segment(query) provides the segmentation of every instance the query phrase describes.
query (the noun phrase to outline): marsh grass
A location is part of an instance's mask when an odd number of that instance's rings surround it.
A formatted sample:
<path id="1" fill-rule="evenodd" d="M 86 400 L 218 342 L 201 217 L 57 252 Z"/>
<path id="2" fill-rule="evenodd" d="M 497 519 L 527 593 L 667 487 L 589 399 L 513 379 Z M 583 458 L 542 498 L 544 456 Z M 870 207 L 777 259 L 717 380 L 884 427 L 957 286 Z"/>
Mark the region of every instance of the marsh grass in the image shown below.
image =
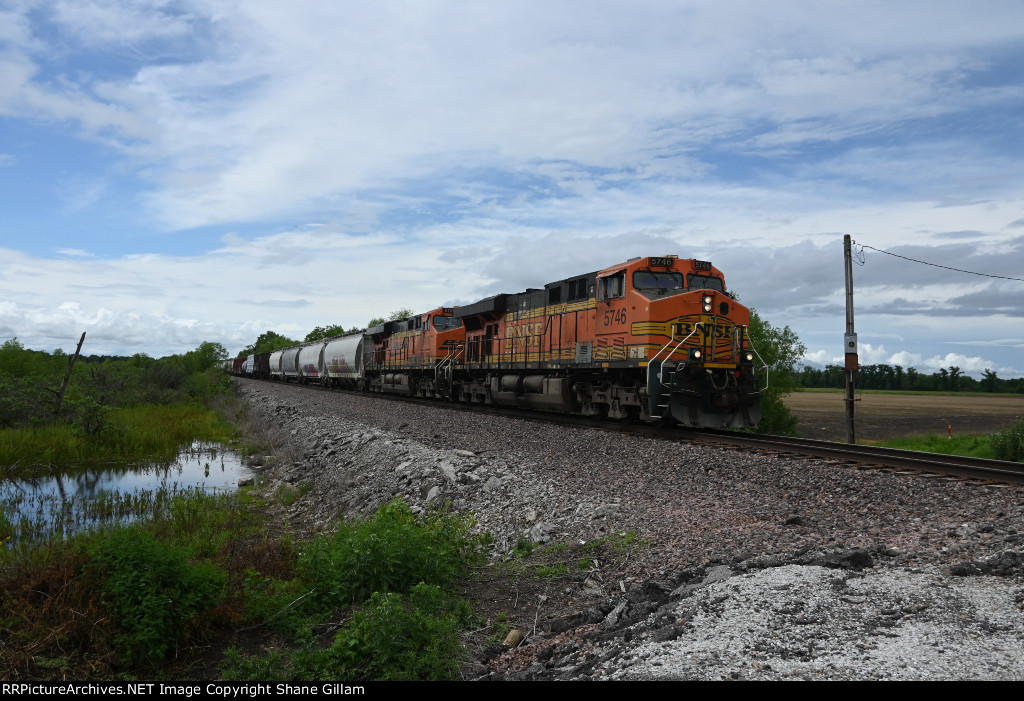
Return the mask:
<path id="1" fill-rule="evenodd" d="M 151 674 L 151 670 L 200 644 L 205 645 L 217 631 L 240 621 L 242 606 L 238 598 L 243 565 L 271 539 L 264 531 L 259 513 L 262 501 L 248 492 L 209 495 L 195 489 L 177 490 L 163 489 L 134 498 L 112 497 L 96 514 L 104 523 L 66 537 L 57 534 L 3 548 L 0 582 L 0 675 L 5 679 L 111 679 L 121 675 Z M 269 561 L 293 555 L 270 548 L 259 560 L 269 571 L 279 571 Z M 140 517 L 127 525 L 120 520 Z"/>
<path id="2" fill-rule="evenodd" d="M 89 498 L 80 495 L 62 496 L 58 493 L 34 493 L 18 492 L 0 502 L 0 539 L 11 548 L 24 550 L 50 538 L 64 538 L 78 532 L 92 528 L 127 525 L 138 520 L 156 518 L 169 513 L 175 500 L 190 496 L 197 489 L 193 487 L 180 489 L 175 485 L 163 485 L 155 489 L 143 489 L 123 493 L 119 491 L 108 492 Z"/>
<path id="3" fill-rule="evenodd" d="M 4 466 L 2 477 L 13 478 L 44 473 L 63 466 L 101 460 L 170 460 L 182 446 L 194 440 L 229 441 L 235 430 L 219 416 L 200 404 L 182 405 L 147 405 L 111 410 L 107 415 L 104 429 L 91 435 L 74 425 L 63 423 L 0 429 L 0 466 Z"/>

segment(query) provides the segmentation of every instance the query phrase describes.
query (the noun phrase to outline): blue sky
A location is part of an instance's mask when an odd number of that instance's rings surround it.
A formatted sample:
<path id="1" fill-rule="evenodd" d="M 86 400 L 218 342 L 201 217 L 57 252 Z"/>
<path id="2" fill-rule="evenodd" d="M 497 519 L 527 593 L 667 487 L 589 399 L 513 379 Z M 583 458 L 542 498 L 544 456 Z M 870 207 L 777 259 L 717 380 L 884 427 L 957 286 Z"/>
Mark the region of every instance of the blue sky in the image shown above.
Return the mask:
<path id="1" fill-rule="evenodd" d="M 808 363 L 837 361 L 844 333 L 842 236 L 912 258 L 1004 277 L 1024 278 L 1024 10 L 1022 2 L 549 2 L 341 2 L 254 0 L 0 0 L 0 335 L 40 349 L 68 348 L 87 330 L 86 352 L 165 355 L 217 340 L 234 353 L 268 328 L 297 338 L 321 324 L 356 325 L 404 306 L 423 310 L 550 282 L 640 255 L 676 254 L 713 260 L 742 299 L 777 325 L 791 325 L 808 347 Z M 861 362 L 892 362 L 929 372 L 954 364 L 975 375 L 990 367 L 1004 377 L 1024 375 L 1024 282 L 967 275 L 867 251 L 854 272 Z"/>

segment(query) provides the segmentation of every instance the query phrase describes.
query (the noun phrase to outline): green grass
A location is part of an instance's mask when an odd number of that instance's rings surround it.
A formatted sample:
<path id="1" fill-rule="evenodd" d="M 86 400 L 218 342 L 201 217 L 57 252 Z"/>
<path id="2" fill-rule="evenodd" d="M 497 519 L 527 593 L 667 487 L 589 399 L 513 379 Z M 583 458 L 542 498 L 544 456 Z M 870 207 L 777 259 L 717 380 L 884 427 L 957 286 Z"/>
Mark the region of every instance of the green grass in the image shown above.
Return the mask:
<path id="1" fill-rule="evenodd" d="M 866 441 L 872 445 L 900 449 L 990 459 L 998 459 L 996 455 L 989 437 L 985 435 L 978 436 L 964 435 L 954 436 L 950 439 L 947 435 L 933 434 L 921 436 L 911 436 L 880 441 Z"/>
<path id="2" fill-rule="evenodd" d="M 1006 428 L 990 435 L 963 435 L 953 436 L 934 434 L 923 436 L 907 437 L 871 442 L 871 444 L 886 447 L 989 459 L 1012 461 L 1024 461 L 1024 418 L 1020 418 Z"/>
<path id="3" fill-rule="evenodd" d="M 77 494 L 62 498 L 59 494 L 16 491 L 0 501 L 0 542 L 7 547 L 0 550 L 0 565 L 50 539 L 68 538 L 81 531 L 126 526 L 136 522 L 153 521 L 156 527 L 175 529 L 177 537 L 192 540 L 197 552 L 212 553 L 223 539 L 224 511 L 217 507 L 217 498 L 204 492 L 198 487 L 184 487 L 164 484 L 154 489 L 140 489 L 129 492 L 105 492 L 94 498 L 87 498 Z M 243 493 L 233 498 L 244 500 L 253 498 Z"/>
<path id="4" fill-rule="evenodd" d="M 541 545 L 520 538 L 512 549 L 508 551 L 505 560 L 494 567 L 506 576 L 526 576 L 538 579 L 565 579 L 582 581 L 594 566 L 596 561 L 602 562 L 627 558 L 633 552 L 646 547 L 650 544 L 637 536 L 635 531 L 610 534 L 584 543 L 576 541 L 559 541 Z"/>
<path id="5" fill-rule="evenodd" d="M 234 430 L 214 412 L 200 404 L 163 406 L 147 405 L 113 410 L 105 415 L 105 427 L 95 435 L 89 435 L 75 426 L 60 423 L 17 429 L 0 429 L 0 466 L 6 466 L 5 477 L 17 477 L 36 473 L 51 466 L 63 467 L 77 463 L 106 460 L 156 460 L 172 458 L 181 446 L 195 440 L 225 442 L 231 438 Z"/>
<path id="6" fill-rule="evenodd" d="M 274 496 L 277 502 L 284 506 L 292 506 L 301 497 L 313 489 L 312 483 L 303 483 L 297 487 L 289 485 L 283 484 L 277 489 Z"/>
<path id="7" fill-rule="evenodd" d="M 1020 399 L 1022 394 L 1007 392 L 960 391 L 942 390 L 899 390 L 865 389 L 856 388 L 856 395 L 880 394 L 887 395 L 938 396 L 974 397 L 1016 399 Z M 821 388 L 797 387 L 793 391 L 797 393 L 811 393 L 844 394 L 846 390 L 837 388 Z"/>
<path id="8" fill-rule="evenodd" d="M 457 680 L 463 630 L 481 625 L 466 602 L 453 595 L 456 583 L 481 562 L 484 537 L 472 533 L 473 520 L 440 510 L 418 517 L 400 500 L 382 506 L 373 518 L 340 524 L 335 532 L 301 543 L 271 534 L 261 512 L 264 503 L 246 491 L 231 495 L 207 495 L 197 491 L 167 496 L 151 518 L 126 525 L 111 526 L 35 542 L 32 547 L 6 548 L 0 572 L 0 676 L 9 680 L 170 678 L 172 664 L 208 649 L 227 632 L 257 629 L 262 642 L 268 629 L 277 632 L 274 652 L 264 655 L 227 654 L 217 677 L 234 680 Z"/>

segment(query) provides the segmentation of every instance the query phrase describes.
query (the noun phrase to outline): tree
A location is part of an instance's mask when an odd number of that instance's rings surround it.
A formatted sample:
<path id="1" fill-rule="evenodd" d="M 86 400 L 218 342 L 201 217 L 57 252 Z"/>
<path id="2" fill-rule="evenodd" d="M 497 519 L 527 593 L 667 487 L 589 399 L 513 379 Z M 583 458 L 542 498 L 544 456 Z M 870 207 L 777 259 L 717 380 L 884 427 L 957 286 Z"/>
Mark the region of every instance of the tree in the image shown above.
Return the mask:
<path id="1" fill-rule="evenodd" d="M 186 369 L 190 372 L 203 372 L 220 364 L 228 358 L 228 352 L 222 344 L 214 342 L 207 342 L 203 341 L 195 350 L 184 353 L 183 360 Z"/>
<path id="2" fill-rule="evenodd" d="M 780 435 L 796 435 L 797 417 L 785 406 L 782 397 L 796 389 L 797 385 L 794 375 L 795 364 L 805 355 L 806 347 L 789 326 L 779 328 L 764 320 L 755 309 L 751 309 L 749 331 L 751 341 L 760 358 L 767 366 L 767 387 L 762 393 L 761 402 L 762 418 L 755 430 L 759 432 Z"/>
<path id="3" fill-rule="evenodd" d="M 986 367 L 983 373 L 983 379 L 981 382 L 982 388 L 987 392 L 997 392 L 999 387 L 999 379 L 996 372 Z"/>
<path id="4" fill-rule="evenodd" d="M 342 325 L 336 325 L 318 326 L 306 335 L 304 342 L 309 342 L 342 336 L 358 332 L 362 330 L 360 327 L 353 327 L 352 329 L 346 330 Z"/>
<path id="5" fill-rule="evenodd" d="M 949 379 L 950 389 L 953 391 L 960 391 L 961 373 L 961 369 L 957 366 L 951 366 L 949 369 Z"/>
<path id="6" fill-rule="evenodd" d="M 259 336 L 256 342 L 240 351 L 238 357 L 244 357 L 253 354 L 269 352 L 283 348 L 298 345 L 297 341 L 288 338 L 269 330 Z"/>
<path id="7" fill-rule="evenodd" d="M 387 319 L 381 318 L 372 318 L 367 324 L 367 329 L 384 323 L 387 321 L 400 321 L 414 315 L 414 312 L 409 308 L 403 307 L 391 313 L 391 314 Z"/>

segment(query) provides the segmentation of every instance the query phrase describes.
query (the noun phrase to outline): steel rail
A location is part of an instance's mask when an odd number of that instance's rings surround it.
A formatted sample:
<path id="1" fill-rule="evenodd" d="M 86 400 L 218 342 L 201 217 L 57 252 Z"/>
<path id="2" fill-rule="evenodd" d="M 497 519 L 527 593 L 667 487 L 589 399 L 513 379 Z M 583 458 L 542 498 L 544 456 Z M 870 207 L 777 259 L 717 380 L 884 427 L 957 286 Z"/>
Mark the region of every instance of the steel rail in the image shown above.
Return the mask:
<path id="1" fill-rule="evenodd" d="M 667 426 L 638 422 L 633 423 L 601 419 L 574 414 L 550 413 L 513 407 L 444 401 L 394 393 L 369 393 L 357 390 L 329 390 L 316 383 L 308 383 L 305 388 L 406 402 L 424 406 L 510 417 L 526 420 L 593 429 L 637 434 L 660 440 L 689 441 L 776 452 L 845 463 L 874 466 L 1014 484 L 1024 484 L 1024 463 L 862 445 L 717 429 L 697 429 L 679 425 Z M 286 383 L 282 386 L 296 387 L 301 385 Z"/>
<path id="2" fill-rule="evenodd" d="M 854 445 L 820 440 L 704 429 L 692 431 L 696 439 L 700 441 L 789 452 L 812 457 L 899 469 L 910 469 L 974 479 L 991 480 L 1014 483 L 1024 483 L 1024 463 L 1013 462 L 865 445 Z"/>

